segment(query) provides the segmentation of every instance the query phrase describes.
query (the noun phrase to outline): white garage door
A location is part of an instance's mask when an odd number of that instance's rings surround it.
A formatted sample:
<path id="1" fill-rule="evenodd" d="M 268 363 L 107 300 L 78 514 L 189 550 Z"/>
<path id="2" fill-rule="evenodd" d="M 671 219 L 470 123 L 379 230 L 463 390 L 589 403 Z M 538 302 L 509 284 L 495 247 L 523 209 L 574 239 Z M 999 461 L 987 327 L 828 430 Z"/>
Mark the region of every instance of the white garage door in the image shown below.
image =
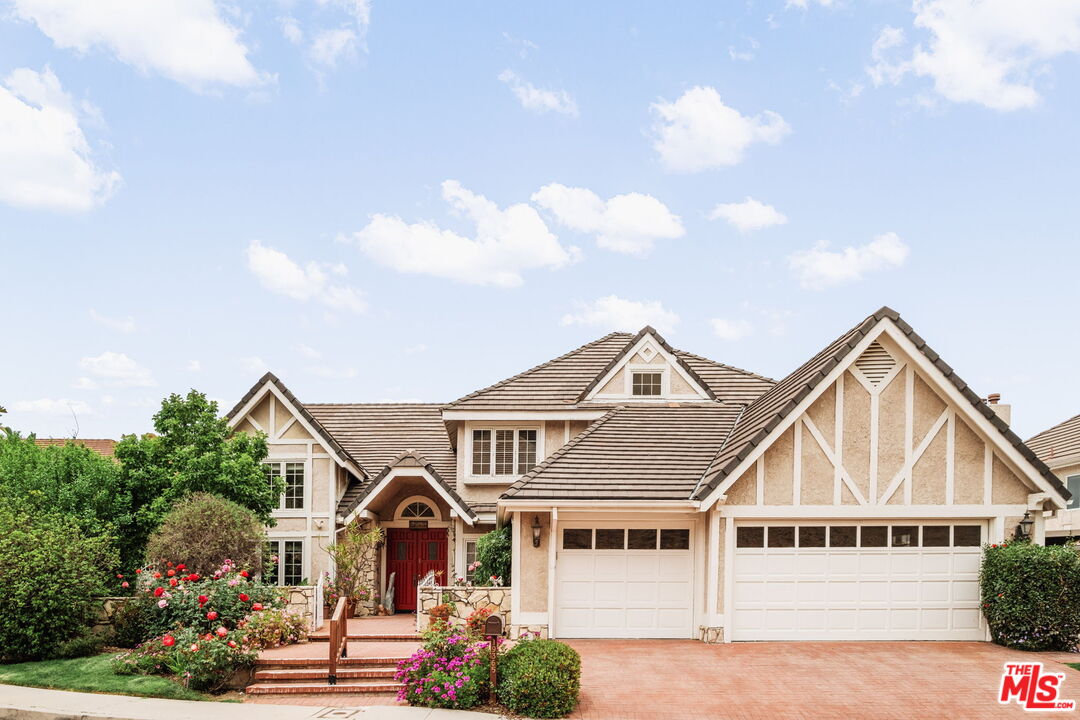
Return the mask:
<path id="1" fill-rule="evenodd" d="M 561 638 L 686 638 L 692 636 L 692 561 L 691 534 L 688 527 L 631 526 L 615 527 L 586 527 L 570 525 L 560 530 L 557 566 L 555 633 Z"/>
<path id="2" fill-rule="evenodd" d="M 742 523 L 736 525 L 733 640 L 984 640 L 984 629 L 979 606 L 980 599 L 978 578 L 985 524 L 959 520 L 938 522 L 799 524 Z"/>

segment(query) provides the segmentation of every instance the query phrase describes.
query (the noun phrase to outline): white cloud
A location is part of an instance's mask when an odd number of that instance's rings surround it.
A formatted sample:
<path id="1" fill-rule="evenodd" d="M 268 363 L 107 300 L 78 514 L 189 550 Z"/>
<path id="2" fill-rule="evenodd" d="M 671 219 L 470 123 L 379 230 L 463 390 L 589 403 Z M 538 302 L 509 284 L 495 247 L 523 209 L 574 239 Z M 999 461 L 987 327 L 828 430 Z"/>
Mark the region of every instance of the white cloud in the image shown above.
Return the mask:
<path id="1" fill-rule="evenodd" d="M 86 402 L 79 400 L 57 399 L 42 398 L 36 400 L 16 401 L 11 408 L 13 412 L 20 412 L 45 415 L 62 415 L 69 416 L 73 413 L 87 415 L 93 414 L 93 410 Z"/>
<path id="2" fill-rule="evenodd" d="M 63 90 L 57 77 L 48 67 L 40 73 L 27 68 L 18 68 L 0 82 L 0 201 L 16 206 L 61 211 L 87 211 L 106 202 L 121 181 L 118 172 L 103 170 L 96 166 L 87 140 L 80 126 L 80 114 L 70 96 Z"/>
<path id="3" fill-rule="evenodd" d="M 186 368 L 189 372 L 200 372 L 202 369 L 201 362 L 196 359 L 192 359 L 187 363 Z"/>
<path id="4" fill-rule="evenodd" d="M 716 88 L 697 86 L 687 91 L 675 102 L 661 101 L 650 106 L 659 119 L 653 128 L 657 136 L 654 144 L 663 164 L 668 170 L 680 172 L 696 172 L 716 167 L 736 165 L 741 162 L 748 147 L 757 142 L 776 144 L 792 130 L 779 114 L 768 110 L 757 116 L 747 116 L 724 104 Z"/>
<path id="5" fill-rule="evenodd" d="M 721 340 L 733 341 L 737 341 L 749 335 L 753 332 L 753 325 L 745 320 L 732 320 L 721 318 L 714 318 L 709 320 L 714 332 Z"/>
<path id="6" fill-rule="evenodd" d="M 368 225 L 352 236 L 364 253 L 373 260 L 403 273 L 425 274 L 470 284 L 515 287 L 523 284 L 522 271 L 541 268 L 557 269 L 575 261 L 581 253 L 577 248 L 562 246 L 535 209 L 524 203 L 501 209 L 493 202 L 466 189 L 454 179 L 442 182 L 442 196 L 456 213 L 464 216 L 476 225 L 476 238 L 469 238 L 428 221 L 408 224 L 398 217 L 375 214 Z"/>
<path id="7" fill-rule="evenodd" d="M 357 49 L 358 35 L 352 28 L 336 28 L 319 31 L 314 38 L 308 51 L 309 57 L 313 63 L 328 68 L 335 68 L 340 59 L 355 57 Z"/>
<path id="8" fill-rule="evenodd" d="M 80 360 L 79 365 L 85 371 L 110 385 L 122 387 L 151 387 L 157 384 L 150 371 L 140 365 L 125 354 L 107 351 L 96 357 L 85 357 Z"/>
<path id="9" fill-rule="evenodd" d="M 617 195 L 605 201 L 589 189 L 568 187 L 557 183 L 552 183 L 541 188 L 530 197 L 534 203 L 550 211 L 561 224 L 581 232 L 594 233 L 600 246 L 614 251 L 635 254 L 643 254 L 651 250 L 656 239 L 674 239 L 684 235 L 685 231 L 679 217 L 671 212 L 663 203 L 650 195 L 635 193 Z"/>
<path id="10" fill-rule="evenodd" d="M 249 356 L 238 359 L 241 367 L 245 372 L 253 374 L 262 374 L 267 372 L 268 368 L 265 362 L 258 356 Z"/>
<path id="11" fill-rule="evenodd" d="M 321 365 L 310 366 L 306 369 L 310 374 L 329 379 L 351 379 L 357 376 L 357 370 L 353 368 L 337 368 Z"/>
<path id="12" fill-rule="evenodd" d="M 1026 2 L 1011 0 L 913 0 L 914 26 L 929 33 L 928 44 L 917 43 L 909 56 L 890 61 L 886 56 L 887 51 L 899 48 L 904 42 L 903 32 L 887 26 L 880 34 L 871 53 L 874 64 L 867 69 L 875 83 L 899 83 L 907 73 L 932 79 L 936 93 L 951 101 L 977 103 L 996 110 L 1007 111 L 1031 107 L 1038 103 L 1040 96 L 1034 85 L 1034 77 L 1044 71 L 1047 63 L 1060 55 L 1080 52 L 1080 4 L 1073 0 L 1030 0 Z"/>
<path id="13" fill-rule="evenodd" d="M 747 232 L 787 223 L 788 218 L 773 207 L 748 196 L 743 202 L 737 203 L 718 204 L 710 213 L 709 219 L 723 219 L 736 228 L 741 232 Z"/>
<path id="14" fill-rule="evenodd" d="M 299 22 L 295 17 L 289 16 L 278 17 L 278 23 L 280 24 L 283 37 L 288 41 L 295 45 L 302 43 L 304 38 L 304 33 Z"/>
<path id="15" fill-rule="evenodd" d="M 593 326 L 608 330 L 636 331 L 647 325 L 651 325 L 662 333 L 672 332 L 680 320 L 677 314 L 668 310 L 658 301 L 634 301 L 621 298 L 615 295 L 609 295 L 595 300 L 589 303 L 579 303 L 578 312 L 565 314 L 561 320 L 561 325 L 576 325 Z"/>
<path id="16" fill-rule="evenodd" d="M 302 343 L 297 346 L 297 350 L 305 357 L 311 359 L 319 359 L 322 357 L 322 353 L 315 349 Z"/>
<path id="17" fill-rule="evenodd" d="M 88 311 L 91 319 L 101 325 L 121 333 L 133 333 L 136 329 L 136 324 L 134 318 L 130 316 L 121 318 L 102 315 L 92 308 Z"/>
<path id="18" fill-rule="evenodd" d="M 497 78 L 502 82 L 507 84 L 522 106 L 526 109 L 538 112 L 555 112 L 574 117 L 578 117 L 578 108 L 572 97 L 564 90 L 553 91 L 538 88 L 521 78 L 507 68 Z"/>
<path id="19" fill-rule="evenodd" d="M 744 50 L 737 49 L 734 45 L 729 45 L 728 50 L 729 57 L 734 61 L 751 62 L 755 55 L 755 51 L 759 48 L 760 44 L 753 37 L 747 37 L 746 39 L 749 48 Z"/>
<path id="20" fill-rule="evenodd" d="M 95 390 L 98 388 L 98 384 L 90 378 L 83 376 L 85 377 L 80 377 L 74 382 L 72 386 L 74 389 L 85 390 Z"/>
<path id="21" fill-rule="evenodd" d="M 864 245 L 855 247 L 849 246 L 840 251 L 829 251 L 824 244 L 809 250 L 796 252 L 788 257 L 789 265 L 798 277 L 803 288 L 820 289 L 850 281 L 861 279 L 865 274 L 904 265 L 910 249 L 896 233 L 890 232 L 875 237 L 872 241 Z"/>
<path id="22" fill-rule="evenodd" d="M 344 265 L 310 262 L 303 268 L 282 252 L 262 245 L 258 240 L 252 240 L 247 250 L 248 268 L 268 290 L 304 302 L 313 300 L 334 309 L 362 313 L 367 307 L 359 291 L 347 286 L 333 283 L 330 275 L 344 275 L 347 271 Z"/>
<path id="23" fill-rule="evenodd" d="M 91 2 L 72 2 L 68 0 L 12 0 L 14 16 L 34 23 L 59 47 L 84 53 L 96 48 L 106 49 L 119 60 L 144 72 L 155 72 L 196 90 L 203 90 L 219 86 L 251 87 L 265 82 L 267 78 L 255 69 L 248 58 L 248 48 L 241 42 L 239 29 L 227 23 L 214 0 L 95 0 Z"/>

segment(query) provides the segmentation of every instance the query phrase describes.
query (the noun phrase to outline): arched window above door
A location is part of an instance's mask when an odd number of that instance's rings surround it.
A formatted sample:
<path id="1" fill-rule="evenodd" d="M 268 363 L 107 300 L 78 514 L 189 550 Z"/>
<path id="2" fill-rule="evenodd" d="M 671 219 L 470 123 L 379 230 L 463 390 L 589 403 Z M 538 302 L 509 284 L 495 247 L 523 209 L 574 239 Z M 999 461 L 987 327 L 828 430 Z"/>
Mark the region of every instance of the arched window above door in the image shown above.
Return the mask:
<path id="1" fill-rule="evenodd" d="M 425 498 L 417 496 L 408 498 L 399 505 L 396 517 L 400 519 L 412 520 L 413 519 L 423 519 L 436 520 L 440 519 L 440 515 L 431 503 Z"/>

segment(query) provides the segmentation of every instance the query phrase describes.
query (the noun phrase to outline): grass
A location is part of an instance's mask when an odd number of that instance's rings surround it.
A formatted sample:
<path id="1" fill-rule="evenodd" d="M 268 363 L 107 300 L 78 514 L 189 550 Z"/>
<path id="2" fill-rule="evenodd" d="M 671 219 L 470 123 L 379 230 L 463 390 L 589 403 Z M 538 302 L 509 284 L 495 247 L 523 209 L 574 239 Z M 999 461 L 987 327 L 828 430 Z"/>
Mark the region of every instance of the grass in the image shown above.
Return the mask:
<path id="1" fill-rule="evenodd" d="M 169 679 L 157 676 L 117 675 L 112 672 L 110 661 L 114 655 L 110 653 L 77 659 L 29 662 L 0 666 L 0 684 L 5 684 L 53 689 L 126 695 L 184 700 L 207 700 L 208 696 L 186 688 Z"/>
<path id="2" fill-rule="evenodd" d="M 1068 666 L 1079 671 L 1080 671 L 1080 663 L 1064 663 Z"/>

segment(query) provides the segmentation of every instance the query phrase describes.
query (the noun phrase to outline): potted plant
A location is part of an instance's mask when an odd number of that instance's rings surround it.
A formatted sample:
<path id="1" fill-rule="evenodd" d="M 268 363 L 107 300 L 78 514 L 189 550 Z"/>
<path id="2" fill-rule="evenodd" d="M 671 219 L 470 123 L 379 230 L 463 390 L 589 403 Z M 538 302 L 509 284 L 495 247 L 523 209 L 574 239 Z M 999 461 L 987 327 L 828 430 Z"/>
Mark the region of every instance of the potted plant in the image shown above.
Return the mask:
<path id="1" fill-rule="evenodd" d="M 340 531 L 339 540 L 327 547 L 337 572 L 332 584 L 334 606 L 340 597 L 350 598 L 346 608 L 346 617 L 355 617 L 357 603 L 367 603 L 371 598 L 371 590 L 365 585 L 364 580 L 373 576 L 378 549 L 383 542 L 384 534 L 380 527 L 367 528 L 365 522 L 352 522 Z M 331 596 L 328 591 L 325 596 L 330 600 Z"/>

